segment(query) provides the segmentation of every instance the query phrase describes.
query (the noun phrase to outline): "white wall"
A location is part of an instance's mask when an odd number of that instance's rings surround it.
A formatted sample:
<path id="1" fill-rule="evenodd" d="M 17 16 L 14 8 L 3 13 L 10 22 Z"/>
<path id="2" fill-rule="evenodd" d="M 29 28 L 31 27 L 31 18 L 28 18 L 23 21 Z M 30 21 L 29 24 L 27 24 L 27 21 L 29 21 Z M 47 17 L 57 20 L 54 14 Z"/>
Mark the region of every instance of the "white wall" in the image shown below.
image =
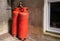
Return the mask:
<path id="1" fill-rule="evenodd" d="M 11 16 L 11 10 L 8 10 L 10 7 L 8 4 L 7 0 L 0 0 L 0 35 L 4 33 L 7 33 L 8 31 L 8 21 Z"/>

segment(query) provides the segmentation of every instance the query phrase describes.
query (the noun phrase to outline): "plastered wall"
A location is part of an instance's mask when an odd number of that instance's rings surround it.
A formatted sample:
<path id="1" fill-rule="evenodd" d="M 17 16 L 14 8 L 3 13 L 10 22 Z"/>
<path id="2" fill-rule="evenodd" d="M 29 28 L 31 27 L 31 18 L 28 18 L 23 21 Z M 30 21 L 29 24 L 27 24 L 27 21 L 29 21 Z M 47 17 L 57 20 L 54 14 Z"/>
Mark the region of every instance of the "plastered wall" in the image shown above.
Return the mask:
<path id="1" fill-rule="evenodd" d="M 8 4 L 7 0 L 0 0 L 0 34 L 2 34 L 8 32 L 8 21 L 11 17 L 11 9 L 10 11 L 11 8 Z"/>
<path id="2" fill-rule="evenodd" d="M 22 0 L 25 6 L 28 7 L 29 13 L 29 24 L 37 26 L 42 26 L 43 16 L 43 7 L 44 1 L 42 0 Z M 19 1 L 21 0 L 14 0 L 12 1 L 14 2 L 10 2 L 13 0 L 4 0 L 0 0 L 0 33 L 1 31 L 8 32 L 9 25 L 8 24 L 8 20 L 12 17 L 11 14 L 12 14 L 11 11 L 11 3 L 12 5 L 13 8 L 17 6 Z"/>
<path id="3" fill-rule="evenodd" d="M 25 4 L 24 5 L 28 7 L 29 11 L 29 16 L 30 14 L 29 19 L 29 23 L 36 26 L 42 26 L 43 16 L 43 12 L 44 0 L 22 0 Z"/>

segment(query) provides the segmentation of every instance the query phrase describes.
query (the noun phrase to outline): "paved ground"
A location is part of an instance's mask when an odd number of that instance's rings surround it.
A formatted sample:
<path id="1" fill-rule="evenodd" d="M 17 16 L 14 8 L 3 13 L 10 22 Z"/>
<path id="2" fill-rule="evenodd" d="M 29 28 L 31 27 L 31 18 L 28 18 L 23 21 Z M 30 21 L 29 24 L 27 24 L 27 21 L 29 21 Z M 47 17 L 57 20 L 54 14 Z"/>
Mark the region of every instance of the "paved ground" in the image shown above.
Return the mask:
<path id="1" fill-rule="evenodd" d="M 42 27 L 29 26 L 29 31 L 28 35 L 27 40 L 24 41 L 60 41 L 60 39 L 49 36 L 44 36 L 42 31 Z M 10 36 L 12 35 L 8 33 L 4 34 L 0 36 L 0 41 L 20 41 L 18 38 Z"/>

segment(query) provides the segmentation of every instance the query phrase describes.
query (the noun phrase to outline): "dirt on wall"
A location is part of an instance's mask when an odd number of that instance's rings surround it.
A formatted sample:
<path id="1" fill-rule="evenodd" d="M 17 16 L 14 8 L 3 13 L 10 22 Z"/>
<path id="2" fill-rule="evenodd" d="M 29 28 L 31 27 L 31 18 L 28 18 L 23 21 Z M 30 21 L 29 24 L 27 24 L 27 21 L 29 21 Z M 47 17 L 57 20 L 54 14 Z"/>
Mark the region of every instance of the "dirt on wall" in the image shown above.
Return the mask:
<path id="1" fill-rule="evenodd" d="M 25 6 L 28 7 L 29 13 L 29 24 L 31 24 L 37 26 L 42 26 L 43 16 L 43 8 L 44 0 L 22 0 Z M 13 5 L 13 7 L 17 6 L 18 2 L 17 0 L 14 0 Z M 15 3 L 16 3 L 16 4 L 15 5 Z"/>

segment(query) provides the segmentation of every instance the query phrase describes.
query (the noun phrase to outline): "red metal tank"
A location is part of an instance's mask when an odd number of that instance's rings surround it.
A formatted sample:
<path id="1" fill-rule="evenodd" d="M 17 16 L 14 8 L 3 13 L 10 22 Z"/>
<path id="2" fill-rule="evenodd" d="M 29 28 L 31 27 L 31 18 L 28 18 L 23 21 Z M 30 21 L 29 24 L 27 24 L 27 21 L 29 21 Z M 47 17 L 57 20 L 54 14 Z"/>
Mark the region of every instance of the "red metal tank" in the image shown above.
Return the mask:
<path id="1" fill-rule="evenodd" d="M 19 33 L 18 31 L 18 37 L 22 40 L 23 40 L 27 38 L 28 30 L 28 20 L 29 16 L 28 11 L 26 7 L 22 7 L 22 9 L 20 9 L 20 13 L 18 14 L 20 15 L 19 18 L 19 31 L 18 29 Z"/>
<path id="2" fill-rule="evenodd" d="M 17 21 L 19 10 L 19 8 L 15 8 L 13 12 L 12 24 L 12 36 L 16 37 L 17 33 Z"/>

